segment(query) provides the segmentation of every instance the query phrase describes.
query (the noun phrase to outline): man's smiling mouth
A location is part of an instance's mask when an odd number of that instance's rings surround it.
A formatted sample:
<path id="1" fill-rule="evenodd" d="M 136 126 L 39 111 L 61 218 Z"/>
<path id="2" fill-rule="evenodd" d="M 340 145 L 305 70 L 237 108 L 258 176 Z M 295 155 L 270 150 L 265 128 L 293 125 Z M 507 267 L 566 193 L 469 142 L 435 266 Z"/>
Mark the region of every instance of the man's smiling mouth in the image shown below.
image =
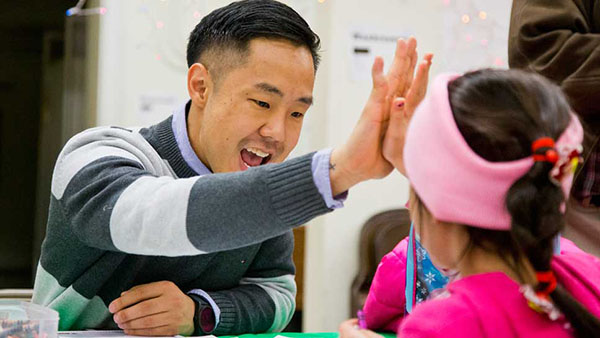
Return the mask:
<path id="1" fill-rule="evenodd" d="M 272 154 L 263 151 L 257 148 L 252 147 L 248 147 L 241 150 L 240 153 L 241 159 L 243 163 L 247 168 L 259 166 L 268 163 L 272 157 Z"/>

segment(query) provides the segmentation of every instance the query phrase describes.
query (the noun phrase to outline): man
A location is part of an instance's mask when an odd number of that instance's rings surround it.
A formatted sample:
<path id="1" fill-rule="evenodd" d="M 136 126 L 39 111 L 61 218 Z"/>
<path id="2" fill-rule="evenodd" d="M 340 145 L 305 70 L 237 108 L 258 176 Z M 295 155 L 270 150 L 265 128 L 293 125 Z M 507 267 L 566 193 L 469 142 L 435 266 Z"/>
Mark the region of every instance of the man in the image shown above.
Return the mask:
<path id="1" fill-rule="evenodd" d="M 576 176 L 567 206 L 565 236 L 576 242 L 580 247 L 596 256 L 600 256 L 600 148 L 599 144 L 600 136 L 600 2 L 589 0 L 558 0 L 554 1 L 534 0 L 515 0 L 512 7 L 509 46 L 509 63 L 512 68 L 521 68 L 533 71 L 546 77 L 560 85 L 583 124 L 585 129 L 584 152 L 584 163 Z"/>
<path id="2" fill-rule="evenodd" d="M 76 136 L 67 143 L 57 161 L 53 178 L 49 223 L 36 278 L 33 301 L 60 311 L 60 329 L 105 328 L 119 327 L 134 335 L 214 334 L 219 335 L 283 330 L 293 314 L 295 291 L 291 228 L 342 205 L 345 191 L 362 180 L 384 177 L 393 169 L 380 153 L 391 97 L 413 81 L 403 73 L 414 70 L 416 61 L 407 57 L 406 44 L 400 44 L 388 78 L 382 76 L 383 62 L 378 58 L 373 69 L 374 89 L 353 134 L 343 146 L 282 162 L 298 142 L 303 116 L 311 105 L 319 39 L 297 13 L 283 4 L 269 0 L 235 2 L 207 15 L 192 32 L 188 44 L 188 89 L 190 101 L 165 121 L 140 131 L 114 127 L 93 128 Z"/>

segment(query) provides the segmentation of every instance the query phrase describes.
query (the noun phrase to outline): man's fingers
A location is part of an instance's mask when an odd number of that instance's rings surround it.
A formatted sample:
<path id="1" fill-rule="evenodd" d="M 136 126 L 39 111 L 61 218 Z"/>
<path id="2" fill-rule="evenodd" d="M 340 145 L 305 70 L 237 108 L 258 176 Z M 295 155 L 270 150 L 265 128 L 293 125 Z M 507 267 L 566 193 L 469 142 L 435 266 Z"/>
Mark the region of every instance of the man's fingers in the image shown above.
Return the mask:
<path id="1" fill-rule="evenodd" d="M 408 50 L 409 66 L 406 72 L 405 81 L 405 90 L 408 90 L 410 88 L 413 81 L 415 68 L 418 61 L 418 54 L 416 50 L 417 46 L 417 41 L 414 37 L 410 37 L 408 44 Z M 406 94 L 405 92 L 401 94 Z"/>
<path id="2" fill-rule="evenodd" d="M 155 298 L 161 295 L 163 290 L 158 286 L 159 281 L 158 283 L 152 283 L 138 286 L 131 289 L 124 293 L 118 298 L 112 301 L 109 306 L 109 311 L 114 314 L 115 313 L 121 311 L 121 310 L 144 300 Z"/>
<path id="3" fill-rule="evenodd" d="M 372 75 L 373 87 L 371 95 L 375 102 L 380 103 L 384 103 L 387 95 L 387 87 L 388 89 L 387 81 L 383 73 L 384 64 L 383 57 L 377 56 L 374 61 L 372 68 Z"/>
<path id="4" fill-rule="evenodd" d="M 372 67 L 372 74 L 373 88 L 376 89 L 380 88 L 385 82 L 385 79 L 383 75 L 384 62 L 382 57 L 378 56 L 377 56 L 374 61 Z"/>
<path id="5" fill-rule="evenodd" d="M 173 317 L 173 313 L 165 311 L 163 312 L 157 313 L 134 319 L 130 321 L 118 324 L 119 328 L 125 330 L 136 329 L 134 330 L 156 328 L 169 325 L 177 321 Z"/>
<path id="6" fill-rule="evenodd" d="M 126 335 L 145 336 L 174 336 L 178 334 L 178 330 L 176 327 L 168 325 L 170 326 L 163 326 L 154 328 L 144 329 L 129 329 L 124 331 Z"/>
<path id="7" fill-rule="evenodd" d="M 405 65 L 406 61 L 407 45 L 405 41 L 400 38 L 397 42 L 396 48 L 393 61 L 388 73 L 389 87 L 391 90 L 391 94 L 396 93 L 402 89 L 404 83 L 403 81 Z"/>
<path id="8" fill-rule="evenodd" d="M 133 287 L 128 290 L 124 291 L 119 295 L 123 296 L 126 293 L 139 288 L 145 286 L 143 285 L 137 285 Z"/>
<path id="9" fill-rule="evenodd" d="M 410 68 L 411 62 L 411 58 L 415 52 L 416 48 L 416 40 L 413 36 L 405 43 L 406 45 L 401 55 L 402 59 L 402 67 L 400 70 L 400 83 L 398 87 L 397 91 L 393 92 L 396 96 L 405 96 L 410 87 L 410 82 L 406 81 L 409 76 L 412 78 L 412 75 L 409 75 L 408 72 Z"/>
<path id="10" fill-rule="evenodd" d="M 113 318 L 116 324 L 123 324 L 138 319 L 163 312 L 167 310 L 167 306 L 164 301 L 160 298 L 155 298 L 143 301 L 136 304 L 130 307 L 124 309 L 114 314 Z"/>

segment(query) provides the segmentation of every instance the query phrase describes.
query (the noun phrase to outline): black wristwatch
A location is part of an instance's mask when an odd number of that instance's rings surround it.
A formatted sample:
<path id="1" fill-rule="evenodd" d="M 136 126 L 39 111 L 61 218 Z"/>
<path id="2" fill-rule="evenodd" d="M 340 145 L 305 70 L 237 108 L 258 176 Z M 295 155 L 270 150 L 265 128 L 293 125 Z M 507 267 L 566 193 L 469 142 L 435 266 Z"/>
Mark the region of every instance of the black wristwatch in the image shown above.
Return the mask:
<path id="1" fill-rule="evenodd" d="M 210 304 L 200 296 L 193 294 L 188 295 L 193 299 L 195 304 L 194 321 L 194 336 L 199 336 L 203 335 L 210 334 L 214 331 L 215 327 L 215 315 L 213 310 Z"/>

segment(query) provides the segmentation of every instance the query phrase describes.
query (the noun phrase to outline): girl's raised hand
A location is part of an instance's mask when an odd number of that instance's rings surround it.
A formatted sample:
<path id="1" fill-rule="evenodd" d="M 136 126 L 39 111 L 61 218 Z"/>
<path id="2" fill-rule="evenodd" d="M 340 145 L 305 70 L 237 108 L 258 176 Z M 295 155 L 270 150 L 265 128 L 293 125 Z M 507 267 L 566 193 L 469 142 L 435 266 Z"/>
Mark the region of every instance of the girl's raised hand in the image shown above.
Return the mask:
<path id="1" fill-rule="evenodd" d="M 404 75 L 396 79 L 390 79 L 390 84 L 393 81 L 403 81 L 397 86 L 398 90 L 394 93 L 394 97 L 391 102 L 389 122 L 383 143 L 383 156 L 389 162 L 399 171 L 406 176 L 403 160 L 403 150 L 407 128 L 414 111 L 424 98 L 426 93 L 430 67 L 432 62 L 433 54 L 426 54 L 423 60 L 418 66 L 416 74 L 413 80 L 413 75 L 417 60 L 416 41 L 411 38 L 408 43 L 407 52 L 410 55 L 403 60 L 410 59 L 410 64 L 401 66 L 405 71 Z"/>

